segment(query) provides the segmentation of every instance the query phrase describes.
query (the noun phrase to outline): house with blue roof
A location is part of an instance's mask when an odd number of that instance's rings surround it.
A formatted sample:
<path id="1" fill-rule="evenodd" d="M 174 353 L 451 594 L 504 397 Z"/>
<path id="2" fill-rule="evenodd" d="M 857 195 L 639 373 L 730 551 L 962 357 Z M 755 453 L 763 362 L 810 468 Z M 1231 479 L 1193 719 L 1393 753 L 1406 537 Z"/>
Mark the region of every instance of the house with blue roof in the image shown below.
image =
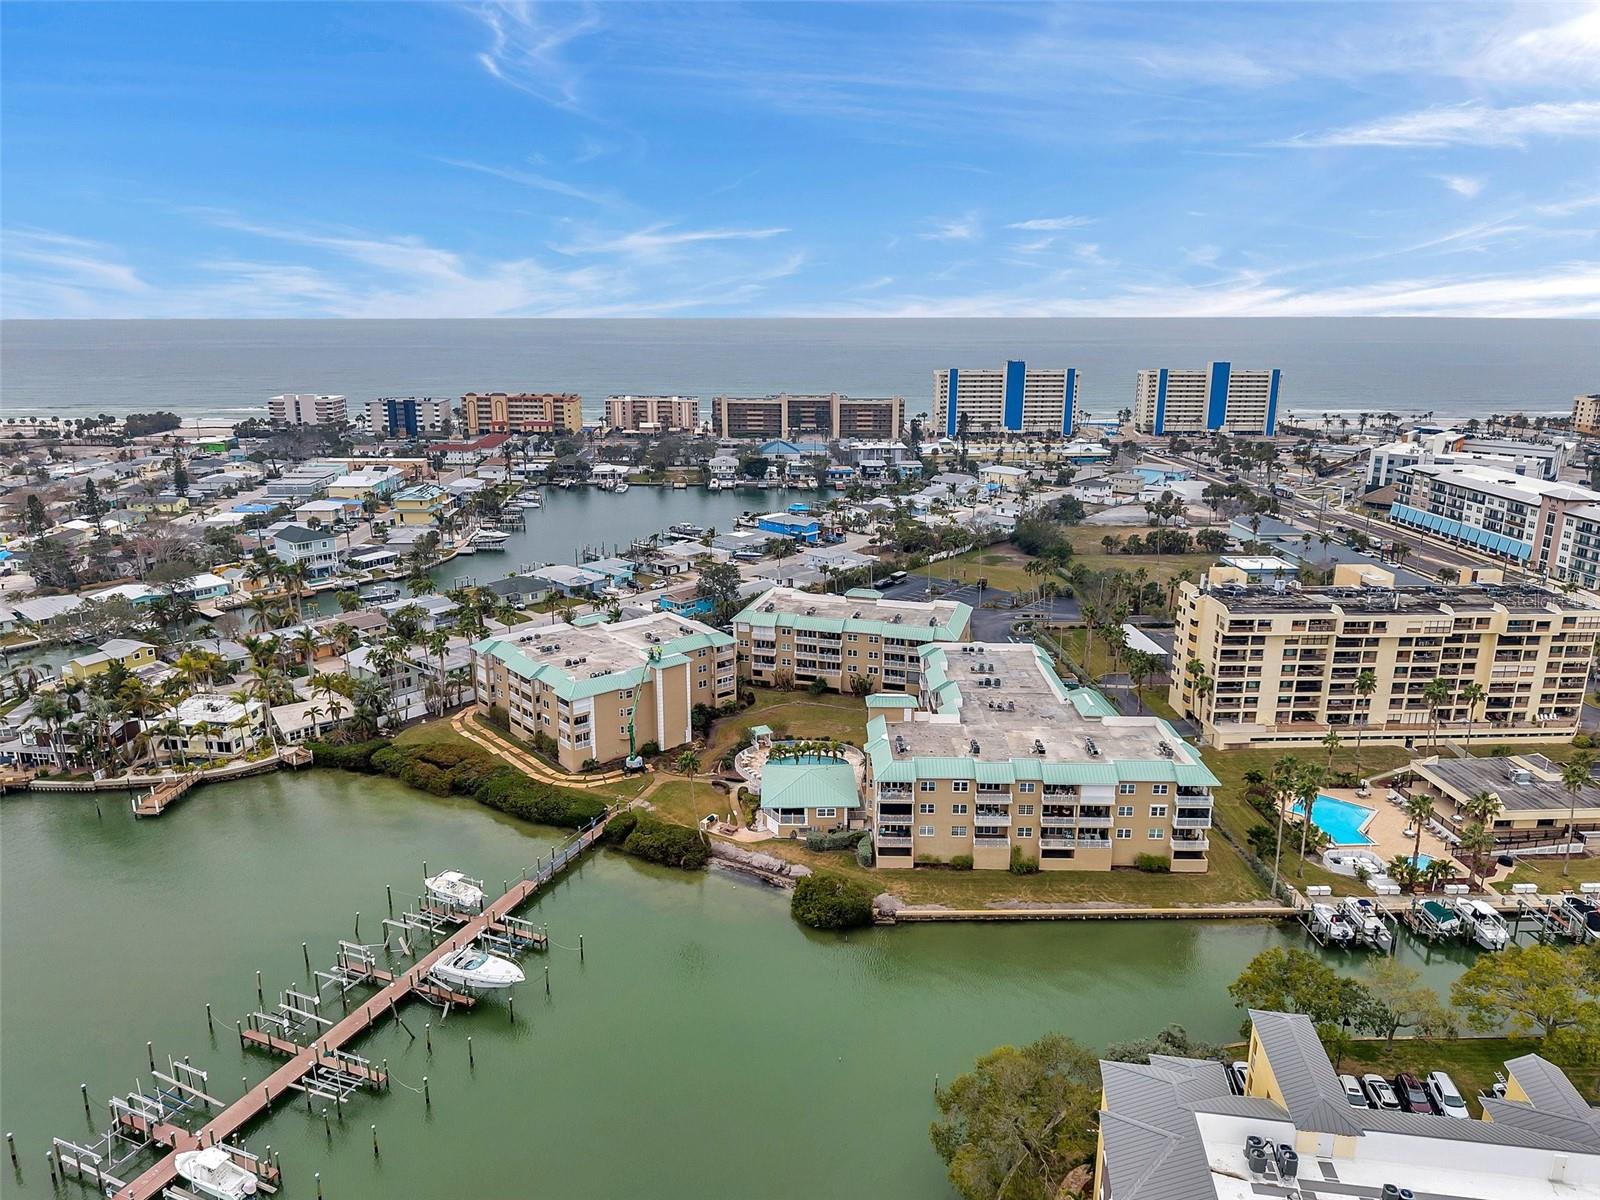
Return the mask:
<path id="1" fill-rule="evenodd" d="M 785 513 L 771 513 L 757 517 L 757 529 L 778 536 L 787 537 L 804 544 L 814 544 L 820 536 L 820 521 L 814 516 L 783 512 Z"/>

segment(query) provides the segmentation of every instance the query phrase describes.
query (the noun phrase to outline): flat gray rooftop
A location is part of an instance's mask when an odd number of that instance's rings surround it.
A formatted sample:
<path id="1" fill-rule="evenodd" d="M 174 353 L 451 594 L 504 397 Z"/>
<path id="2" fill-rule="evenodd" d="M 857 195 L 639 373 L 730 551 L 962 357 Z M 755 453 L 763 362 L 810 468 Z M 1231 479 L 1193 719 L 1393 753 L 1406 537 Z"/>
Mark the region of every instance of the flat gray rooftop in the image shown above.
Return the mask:
<path id="1" fill-rule="evenodd" d="M 537 663 L 553 665 L 580 679 L 644 666 L 649 650 L 681 638 L 711 632 L 703 625 L 669 613 L 657 612 L 627 621 L 589 626 L 574 626 L 566 623 L 513 629 L 506 635 L 526 657 Z M 584 660 L 569 666 L 569 660 Z"/>
<path id="2" fill-rule="evenodd" d="M 889 734 L 905 740 L 907 750 L 895 756 L 968 757 L 989 761 L 1035 757 L 1051 762 L 1111 763 L 1119 760 L 1148 761 L 1168 759 L 1176 763 L 1200 764 L 1199 754 L 1180 739 L 1167 735 L 1158 719 L 1152 716 L 1086 715 L 1047 671 L 1030 643 L 985 643 L 982 653 L 963 649 L 964 643 L 943 646 L 946 675 L 960 695 L 959 714 L 918 714 L 911 720 L 889 724 Z M 1036 741 L 1045 745 L 1045 755 L 1037 755 Z M 1170 757 L 1162 752 L 1162 744 L 1172 747 Z M 1088 750 L 1091 738 L 1099 754 Z M 938 706 L 947 707 L 943 692 Z M 1087 705 L 1092 695 L 1080 697 Z"/>
<path id="3" fill-rule="evenodd" d="M 755 599 L 763 610 L 768 603 L 775 603 L 775 614 L 801 614 L 842 621 L 858 620 L 894 623 L 897 616 L 901 624 L 926 627 L 930 616 L 936 617 L 941 626 L 957 617 L 958 611 L 967 607 L 959 602 L 946 600 L 912 601 L 804 592 L 793 588 L 780 586 Z"/>
<path id="4" fill-rule="evenodd" d="M 1592 604 L 1533 585 L 1502 584 L 1478 584 L 1455 587 L 1436 585 L 1383 588 L 1338 587 L 1278 591 L 1269 587 L 1220 585 L 1210 589 L 1211 594 L 1225 602 L 1230 611 L 1245 613 L 1335 613 L 1363 615 L 1487 612 L 1499 606 L 1518 614 L 1540 614 L 1569 610 L 1593 610 Z"/>
<path id="5" fill-rule="evenodd" d="M 1436 762 L 1417 765 L 1419 769 L 1458 796 L 1469 797 L 1481 791 L 1491 792 L 1498 796 L 1506 812 L 1567 810 L 1572 797 L 1560 783 L 1560 767 L 1539 755 L 1526 756 L 1530 765 L 1554 776 L 1553 780 L 1541 779 L 1538 773 L 1529 772 L 1527 782 L 1517 782 L 1513 775 L 1520 765 L 1516 758 L 1477 757 L 1461 759 L 1441 758 Z M 1592 784 L 1579 791 L 1578 810 L 1600 810 L 1600 787 Z"/>

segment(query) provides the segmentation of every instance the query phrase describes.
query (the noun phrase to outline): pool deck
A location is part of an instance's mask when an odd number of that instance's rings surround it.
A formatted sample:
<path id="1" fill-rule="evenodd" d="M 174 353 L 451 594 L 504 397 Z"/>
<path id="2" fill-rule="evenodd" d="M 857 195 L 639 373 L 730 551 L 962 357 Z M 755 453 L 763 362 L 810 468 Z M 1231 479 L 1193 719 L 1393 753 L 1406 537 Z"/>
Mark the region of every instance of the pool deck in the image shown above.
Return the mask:
<path id="1" fill-rule="evenodd" d="M 1321 794 L 1372 810 L 1373 816 L 1364 822 L 1361 831 L 1371 841 L 1369 845 L 1354 844 L 1345 848 L 1368 851 L 1387 863 L 1400 854 L 1409 857 L 1413 851 L 1414 837 L 1406 835 L 1408 820 L 1399 807 L 1385 800 L 1388 789 L 1379 785 L 1372 788 L 1368 796 L 1359 797 L 1354 789 L 1324 788 Z M 1454 861 L 1451 848 L 1425 828 L 1422 834 L 1420 851 L 1423 855 Z"/>

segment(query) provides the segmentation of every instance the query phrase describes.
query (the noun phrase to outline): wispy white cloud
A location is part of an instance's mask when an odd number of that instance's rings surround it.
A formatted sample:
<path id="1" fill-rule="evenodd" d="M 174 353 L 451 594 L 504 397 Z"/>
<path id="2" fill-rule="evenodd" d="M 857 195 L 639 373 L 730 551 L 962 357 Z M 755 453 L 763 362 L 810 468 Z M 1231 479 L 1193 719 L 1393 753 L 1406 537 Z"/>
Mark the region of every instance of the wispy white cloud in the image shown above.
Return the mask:
<path id="1" fill-rule="evenodd" d="M 567 60 L 565 52 L 570 43 L 598 30 L 603 24 L 599 9 L 591 4 L 560 7 L 521 0 L 485 3 L 471 9 L 490 34 L 490 44 L 476 59 L 493 78 L 561 109 L 582 111 L 581 72 Z M 568 20 L 552 20 L 550 13 L 573 14 Z"/>
<path id="2" fill-rule="evenodd" d="M 1451 175 L 1447 174 L 1434 177 L 1452 192 L 1469 199 L 1474 198 L 1481 193 L 1485 185 L 1485 181 L 1481 179 L 1462 175 Z"/>
<path id="3" fill-rule="evenodd" d="M 96 290 L 131 295 L 148 292 L 149 286 L 132 267 L 119 260 L 115 252 L 102 243 L 38 229 L 9 229 L 0 236 L 0 260 L 24 263 L 50 271 L 61 280 Z"/>
<path id="4" fill-rule="evenodd" d="M 559 195 L 596 205 L 609 205 L 617 202 L 616 197 L 602 191 L 588 189 L 576 184 L 549 176 L 519 168 L 494 166 L 473 161 L 447 158 L 441 158 L 436 160 L 444 164 L 502 179 L 518 185 Z"/>
<path id="5" fill-rule="evenodd" d="M 1535 138 L 1594 137 L 1600 134 L 1600 101 L 1571 101 L 1496 108 L 1475 102 L 1435 107 L 1317 134 L 1301 134 L 1278 144 L 1296 148 L 1353 147 L 1403 147 L 1420 148 L 1465 145 L 1501 147 L 1523 146 Z"/>
<path id="6" fill-rule="evenodd" d="M 1521 28 L 1503 27 L 1490 34 L 1482 48 L 1467 60 L 1469 73 L 1477 79 L 1498 83 L 1534 82 L 1545 85 L 1577 82 L 1600 83 L 1600 2 L 1581 5 L 1565 5 L 1557 11 L 1573 13 L 1564 20 Z M 1524 21 L 1523 12 L 1514 12 L 1511 21 Z"/>
<path id="7" fill-rule="evenodd" d="M 675 229 L 670 223 L 658 223 L 628 233 L 587 237 L 555 248 L 563 254 L 655 255 L 703 243 L 760 241 L 789 233 L 784 227 L 750 228 Z"/>
<path id="8" fill-rule="evenodd" d="M 930 227 L 917 235 L 924 240 L 950 242 L 973 241 L 982 237 L 982 229 L 980 219 L 976 213 L 970 212 L 962 216 L 953 218 L 935 218 L 930 221 Z"/>
<path id="9" fill-rule="evenodd" d="M 1007 224 L 1006 229 L 1041 232 L 1058 232 L 1086 226 L 1094 223 L 1096 219 L 1082 216 L 1061 216 L 1057 217 L 1035 218 Z"/>

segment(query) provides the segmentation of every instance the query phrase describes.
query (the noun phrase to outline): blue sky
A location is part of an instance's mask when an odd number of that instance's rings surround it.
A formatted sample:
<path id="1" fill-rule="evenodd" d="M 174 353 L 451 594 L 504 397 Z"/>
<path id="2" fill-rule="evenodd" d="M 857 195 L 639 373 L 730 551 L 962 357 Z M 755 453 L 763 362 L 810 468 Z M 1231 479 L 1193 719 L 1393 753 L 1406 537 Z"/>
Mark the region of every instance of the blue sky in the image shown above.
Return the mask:
<path id="1" fill-rule="evenodd" d="M 1600 315 L 1600 4 L 1532 5 L 568 5 L 3 4 L 2 314 L 12 317 L 1071 315 Z"/>

